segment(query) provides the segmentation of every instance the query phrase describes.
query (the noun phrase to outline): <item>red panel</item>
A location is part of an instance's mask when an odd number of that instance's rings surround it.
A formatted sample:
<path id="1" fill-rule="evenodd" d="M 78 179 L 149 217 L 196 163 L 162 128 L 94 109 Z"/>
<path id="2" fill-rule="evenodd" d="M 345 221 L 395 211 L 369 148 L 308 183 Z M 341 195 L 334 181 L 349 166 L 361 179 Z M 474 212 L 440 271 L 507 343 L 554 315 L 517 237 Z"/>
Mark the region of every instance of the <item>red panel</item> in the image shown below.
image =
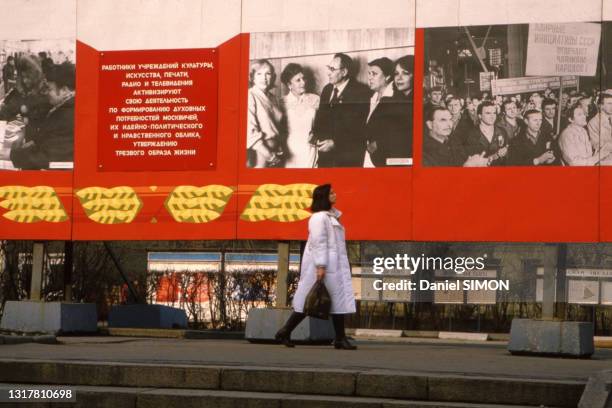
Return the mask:
<path id="1" fill-rule="evenodd" d="M 612 242 L 612 167 L 606 166 L 601 166 L 600 170 L 600 235 L 599 240 L 603 242 Z"/>
<path id="2" fill-rule="evenodd" d="M 173 50 L 116 51 L 101 53 L 100 58 L 98 153 L 98 168 L 102 171 L 214 170 L 216 163 L 217 133 L 217 103 L 218 65 L 216 49 L 185 49 Z M 169 94 L 147 95 L 141 92 L 150 90 L 173 92 Z M 142 109 L 161 108 L 170 109 L 162 114 L 158 111 L 140 113 Z M 155 120 L 124 121 L 133 117 L 144 118 L 159 118 Z M 170 66 L 164 69 L 147 68 L 147 65 Z M 167 129 L 163 127 L 182 125 L 190 128 Z M 101 68 L 129 66 L 133 69 L 103 69 Z M 197 108 L 203 111 L 183 110 L 186 108 Z M 158 137 L 140 137 L 141 134 Z"/>
<path id="3" fill-rule="evenodd" d="M 238 83 L 240 55 L 240 38 L 236 37 L 218 47 L 219 98 L 218 103 L 218 139 L 224 141 L 217 146 L 217 165 L 214 171 L 120 172 L 97 171 L 98 148 L 97 144 L 99 87 L 97 87 L 100 52 L 77 41 L 78 68 L 77 73 L 77 97 L 75 151 L 75 191 L 87 187 L 97 186 L 107 188 L 119 186 L 128 186 L 134 189 L 143 203 L 143 207 L 131 223 L 117 224 L 100 224 L 88 218 L 78 199 L 74 197 L 74 240 L 120 240 L 201 239 L 234 239 L 236 235 L 236 193 L 230 199 L 220 218 L 207 223 L 177 223 L 163 206 L 168 194 L 178 185 L 202 186 L 216 184 L 235 188 L 237 181 L 237 170 L 235 160 L 238 126 Z"/>
<path id="4" fill-rule="evenodd" d="M 249 34 L 242 34 L 242 61 L 240 79 L 241 89 L 240 108 L 241 114 L 240 121 L 241 125 L 238 149 L 239 185 L 238 212 L 241 213 L 258 185 L 270 183 L 281 184 L 304 183 L 322 184 L 331 183 L 337 193 L 337 206 L 344 214 L 342 219 L 347 231 L 347 238 L 353 240 L 412 240 L 411 224 L 412 204 L 411 186 L 412 182 L 412 167 L 394 168 L 280 169 L 255 169 L 246 167 L 246 110 L 248 86 L 249 54 Z M 249 222 L 238 219 L 238 239 L 294 239 L 305 240 L 307 236 L 307 221 L 282 223 L 270 221 Z"/>
<path id="5" fill-rule="evenodd" d="M 422 118 L 422 103 L 416 103 L 415 108 L 415 162 L 413 191 L 415 199 L 414 212 L 414 239 L 420 241 L 432 240 L 441 241 L 516 241 L 531 242 L 542 241 L 555 242 L 598 241 L 599 207 L 599 169 L 595 167 L 574 168 L 566 167 L 541 168 L 537 167 L 491 168 L 421 168 L 423 122 Z M 416 29 L 415 79 L 415 97 L 418 102 L 423 99 L 422 83 L 424 64 L 424 29 Z"/>

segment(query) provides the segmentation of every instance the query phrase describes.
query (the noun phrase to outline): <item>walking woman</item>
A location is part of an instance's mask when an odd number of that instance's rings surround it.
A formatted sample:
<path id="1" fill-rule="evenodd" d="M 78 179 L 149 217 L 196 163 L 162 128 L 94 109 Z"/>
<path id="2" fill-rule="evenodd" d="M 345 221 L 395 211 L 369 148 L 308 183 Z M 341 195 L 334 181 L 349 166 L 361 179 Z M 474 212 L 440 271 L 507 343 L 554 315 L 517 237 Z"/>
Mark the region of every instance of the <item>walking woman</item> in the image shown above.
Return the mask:
<path id="1" fill-rule="evenodd" d="M 344 322 L 346 314 L 355 313 L 356 309 L 345 239 L 345 230 L 339 220 L 341 213 L 334 206 L 336 199 L 336 195 L 329 183 L 314 188 L 311 209 L 313 213 L 309 221 L 309 234 L 302 260 L 300 280 L 293 301 L 293 307 L 294 311 L 284 326 L 276 334 L 275 339 L 289 347 L 293 347 L 290 337 L 292 332 L 305 317 L 304 306 L 306 296 L 316 281 L 322 279 L 331 297 L 331 307 L 330 312 L 335 332 L 334 348 L 352 350 L 357 348 L 347 340 L 345 333 Z"/>

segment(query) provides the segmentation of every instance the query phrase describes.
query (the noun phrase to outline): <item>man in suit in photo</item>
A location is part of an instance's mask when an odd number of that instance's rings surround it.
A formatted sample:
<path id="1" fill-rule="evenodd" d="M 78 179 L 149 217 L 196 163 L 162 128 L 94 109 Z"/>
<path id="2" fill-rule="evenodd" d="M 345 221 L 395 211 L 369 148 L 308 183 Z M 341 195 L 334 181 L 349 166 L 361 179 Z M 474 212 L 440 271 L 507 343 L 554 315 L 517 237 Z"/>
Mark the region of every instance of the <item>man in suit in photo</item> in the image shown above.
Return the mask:
<path id="1" fill-rule="evenodd" d="M 329 83 L 323 88 L 320 99 L 320 105 L 314 120 L 313 131 L 318 151 L 318 167 L 362 167 L 366 148 L 365 126 L 369 108 L 370 91 L 367 86 L 356 81 L 352 76 L 353 60 L 347 54 L 337 53 L 333 58 L 328 66 L 328 73 Z"/>

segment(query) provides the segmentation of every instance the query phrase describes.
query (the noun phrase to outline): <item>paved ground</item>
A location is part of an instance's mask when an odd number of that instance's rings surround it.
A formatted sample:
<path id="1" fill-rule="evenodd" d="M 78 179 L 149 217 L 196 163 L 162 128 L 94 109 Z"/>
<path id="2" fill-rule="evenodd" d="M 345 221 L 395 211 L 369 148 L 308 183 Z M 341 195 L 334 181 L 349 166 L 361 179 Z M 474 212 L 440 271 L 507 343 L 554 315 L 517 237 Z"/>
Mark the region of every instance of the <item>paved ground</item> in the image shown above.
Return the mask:
<path id="1" fill-rule="evenodd" d="M 585 360 L 513 356 L 507 352 L 505 343 L 490 342 L 484 343 L 418 339 L 399 341 L 361 340 L 357 342 L 359 349 L 355 351 L 334 350 L 332 346 L 297 346 L 294 350 L 271 344 L 253 344 L 240 340 L 201 340 L 101 337 L 60 337 L 61 344 L 52 345 L 32 343 L 0 346 L 0 359 L 18 359 L 129 362 L 163 364 L 232 365 L 251 366 L 308 367 L 343 369 L 380 369 L 422 373 L 444 373 L 478 375 L 490 375 L 527 378 L 572 379 L 584 380 L 591 374 L 612 367 L 612 349 L 599 349 L 591 359 Z"/>

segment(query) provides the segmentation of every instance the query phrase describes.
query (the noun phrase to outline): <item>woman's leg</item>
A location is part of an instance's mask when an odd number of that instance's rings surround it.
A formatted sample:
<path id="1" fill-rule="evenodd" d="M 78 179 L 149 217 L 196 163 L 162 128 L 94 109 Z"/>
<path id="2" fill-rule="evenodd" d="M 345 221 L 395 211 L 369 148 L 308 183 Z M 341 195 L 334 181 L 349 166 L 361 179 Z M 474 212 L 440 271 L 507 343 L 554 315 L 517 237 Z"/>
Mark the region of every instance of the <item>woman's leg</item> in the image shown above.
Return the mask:
<path id="1" fill-rule="evenodd" d="M 334 328 L 335 332 L 335 336 L 334 347 L 337 349 L 355 350 L 357 347 L 350 343 L 346 337 L 345 330 L 345 314 L 332 314 L 332 321 Z"/>
<path id="2" fill-rule="evenodd" d="M 296 312 L 294 311 L 290 316 L 284 326 L 276 333 L 275 338 L 276 340 L 281 342 L 288 347 L 294 347 L 294 345 L 290 339 L 292 331 L 299 325 L 306 316 L 304 313 Z"/>
<path id="3" fill-rule="evenodd" d="M 331 314 L 333 326 L 334 326 L 335 334 L 335 340 L 336 342 L 340 341 L 346 337 L 345 333 L 344 318 L 344 314 Z"/>

